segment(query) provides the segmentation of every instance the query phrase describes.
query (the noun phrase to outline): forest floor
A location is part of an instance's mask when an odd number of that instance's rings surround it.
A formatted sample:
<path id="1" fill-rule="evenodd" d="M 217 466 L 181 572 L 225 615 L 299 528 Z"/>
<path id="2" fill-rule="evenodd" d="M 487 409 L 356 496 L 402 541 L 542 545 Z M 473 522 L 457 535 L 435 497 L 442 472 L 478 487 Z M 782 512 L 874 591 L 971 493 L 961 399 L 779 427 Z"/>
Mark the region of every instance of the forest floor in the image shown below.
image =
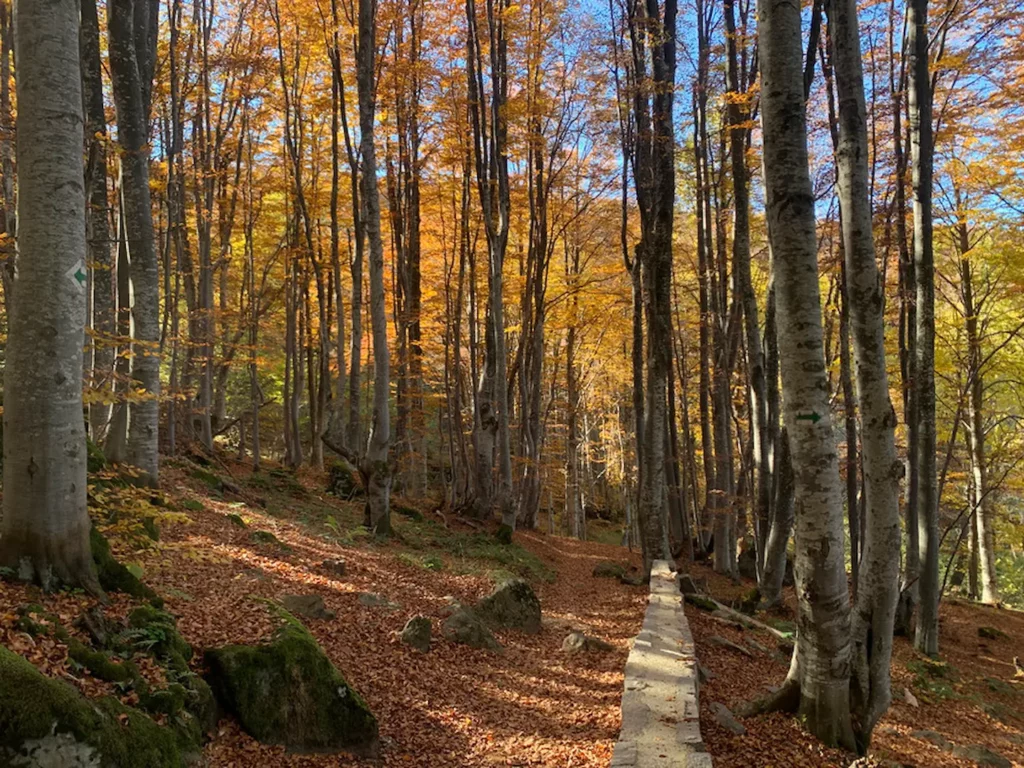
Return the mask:
<path id="1" fill-rule="evenodd" d="M 971 768 L 982 763 L 953 754 L 956 747 L 982 746 L 1005 758 L 1012 766 L 1024 766 L 1024 678 L 1016 677 L 1013 658 L 1024 653 L 1024 613 L 947 599 L 940 607 L 940 658 L 933 662 L 915 651 L 909 638 L 896 637 L 892 666 L 893 704 L 875 730 L 870 753 L 872 765 L 924 768 Z M 700 688 L 701 731 L 717 768 L 787 768 L 791 766 L 848 766 L 853 758 L 842 751 L 825 749 L 803 730 L 796 716 L 777 714 L 742 720 L 747 734 L 735 735 L 717 722 L 710 705 L 718 701 L 734 712 L 744 703 L 767 694 L 785 679 L 790 657 L 778 651 L 771 634 L 728 625 L 690 603 L 685 608 L 696 643 L 699 660 L 714 676 Z M 710 567 L 695 566 L 693 577 L 706 579 L 710 593 L 723 604 L 738 599 L 754 587 L 752 580 L 738 583 L 714 573 Z M 757 614 L 755 618 L 784 631 L 792 630 L 795 601 L 792 589 L 786 589 L 787 608 L 781 615 Z M 720 637 L 746 649 L 750 656 L 711 639 Z"/>
<path id="2" fill-rule="evenodd" d="M 381 542 L 370 538 L 361 527 L 362 505 L 326 494 L 326 476 L 304 470 L 297 481 L 287 473 L 264 472 L 252 477 L 246 464 L 222 461 L 206 468 L 178 459 L 164 463 L 160 542 L 138 551 L 117 538 L 118 525 L 106 531 L 116 554 L 164 598 L 185 639 L 198 650 L 235 642 L 256 643 L 271 633 L 272 623 L 263 599 L 278 599 L 284 594 L 319 594 L 337 618 L 305 622 L 334 664 L 365 699 L 380 722 L 381 752 L 375 761 L 335 755 L 294 755 L 257 743 L 226 717 L 203 753 L 208 766 L 244 768 L 282 766 L 394 765 L 447 768 L 492 766 L 607 766 L 619 731 L 622 673 L 631 638 L 640 630 L 648 590 L 591 575 L 595 563 L 605 560 L 635 564 L 637 560 L 622 548 L 530 533 L 517 533 L 512 546 L 499 545 L 490 531 L 423 509 L 397 508 L 394 539 Z M 475 650 L 443 640 L 438 630 L 451 597 L 467 603 L 481 597 L 508 573 L 525 576 L 538 591 L 545 622 L 539 635 L 496 631 L 503 653 Z M 78 592 L 44 595 L 34 587 L 0 581 L 0 642 L 24 656 L 49 675 L 67 680 L 90 696 L 112 693 L 131 699 L 69 662 L 66 646 L 53 637 L 34 638 L 19 629 L 17 607 L 39 602 L 67 627 L 96 601 Z M 430 652 L 422 655 L 397 639 L 406 621 L 416 614 L 431 618 L 435 637 Z M 611 652 L 565 655 L 560 644 L 571 629 L 582 629 L 613 644 Z M 138 601 L 113 593 L 107 614 L 124 617 Z M 322 565 L 330 559 L 345 559 L 345 576 L 334 575 Z M 386 597 L 384 605 L 368 606 L 359 600 L 362 592 Z M 234 489 L 218 489 L 218 478 L 228 480 Z M 278 542 L 254 535 L 256 531 L 271 532 Z"/>

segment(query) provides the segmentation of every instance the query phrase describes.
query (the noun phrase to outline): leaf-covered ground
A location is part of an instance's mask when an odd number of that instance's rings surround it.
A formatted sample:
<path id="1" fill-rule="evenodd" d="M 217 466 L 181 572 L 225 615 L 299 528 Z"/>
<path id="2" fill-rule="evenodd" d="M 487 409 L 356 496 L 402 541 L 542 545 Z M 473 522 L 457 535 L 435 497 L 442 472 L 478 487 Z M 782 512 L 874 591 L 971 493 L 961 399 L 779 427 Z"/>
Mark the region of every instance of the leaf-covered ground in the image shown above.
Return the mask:
<path id="1" fill-rule="evenodd" d="M 876 729 L 870 754 L 873 765 L 912 766 L 919 768 L 973 768 L 977 763 L 957 757 L 928 740 L 922 732 L 931 731 L 957 746 L 982 745 L 996 752 L 1016 766 L 1024 766 L 1024 678 L 1016 677 L 1012 657 L 1024 654 L 1024 613 L 958 602 L 943 602 L 940 611 L 940 663 L 931 663 L 915 652 L 908 638 L 897 637 L 892 665 L 894 704 Z M 748 733 L 737 737 L 718 724 L 710 711 L 710 703 L 721 702 L 733 710 L 781 683 L 788 669 L 788 656 L 779 653 L 771 636 L 762 631 L 741 630 L 716 619 L 691 604 L 685 608 L 697 646 L 698 658 L 715 676 L 701 688 L 701 729 L 717 768 L 786 768 L 800 766 L 840 767 L 849 765 L 853 756 L 824 748 L 804 731 L 795 717 L 781 714 L 743 720 Z M 698 565 L 693 574 L 708 580 L 710 591 L 721 601 L 737 599 L 752 587 L 752 583 L 736 584 Z M 792 629 L 792 591 L 788 616 L 757 615 L 758 619 L 784 630 Z M 750 656 L 711 641 L 714 635 L 746 648 Z M 993 640 L 981 636 L 978 628 L 998 629 Z M 905 699 L 904 690 L 908 689 L 919 705 L 915 708 Z"/>
<path id="2" fill-rule="evenodd" d="M 532 533 L 516 533 L 514 547 L 498 546 L 489 533 L 432 512 L 395 514 L 397 539 L 383 543 L 370 540 L 359 527 L 361 504 L 337 500 L 323 492 L 324 476 L 308 474 L 298 482 L 276 472 L 252 477 L 244 466 L 219 464 L 203 470 L 183 461 L 167 463 L 162 485 L 174 514 L 162 525 L 159 544 L 138 552 L 112 538 L 116 553 L 164 597 L 185 639 L 198 649 L 234 642 L 256 642 L 271 632 L 271 621 L 263 601 L 291 593 L 319 593 L 337 618 L 306 622 L 333 662 L 367 701 L 379 719 L 382 748 L 378 761 L 326 755 L 294 755 L 256 743 L 227 718 L 203 753 L 210 766 L 335 766 L 339 765 L 480 766 L 607 766 L 619 728 L 622 672 L 630 641 L 639 628 L 646 603 L 646 589 L 591 576 L 595 563 L 609 558 L 624 563 L 632 557 L 621 548 Z M 545 622 L 539 635 L 496 632 L 505 650 L 500 654 L 469 649 L 439 638 L 450 597 L 466 603 L 479 598 L 508 572 L 529 577 L 541 599 Z M 111 692 L 107 684 L 91 679 L 67 660 L 67 648 L 53 638 L 33 638 L 18 627 L 17 607 L 39 601 L 67 627 L 93 601 L 81 594 L 42 595 L 34 588 L 0 581 L 0 640 L 50 674 L 70 680 L 90 696 Z M 419 614 L 432 618 L 434 637 L 433 649 L 425 656 L 399 642 L 397 635 L 409 617 Z M 615 645 L 610 653 L 567 656 L 559 648 L 570 628 L 585 629 Z M 359 601 L 359 593 L 379 594 L 399 607 L 370 607 Z M 126 615 L 133 602 L 122 595 L 111 595 L 110 613 Z M 338 558 L 346 560 L 345 576 L 335 575 L 322 564 Z M 217 478 L 228 480 L 232 488 L 217 491 Z"/>

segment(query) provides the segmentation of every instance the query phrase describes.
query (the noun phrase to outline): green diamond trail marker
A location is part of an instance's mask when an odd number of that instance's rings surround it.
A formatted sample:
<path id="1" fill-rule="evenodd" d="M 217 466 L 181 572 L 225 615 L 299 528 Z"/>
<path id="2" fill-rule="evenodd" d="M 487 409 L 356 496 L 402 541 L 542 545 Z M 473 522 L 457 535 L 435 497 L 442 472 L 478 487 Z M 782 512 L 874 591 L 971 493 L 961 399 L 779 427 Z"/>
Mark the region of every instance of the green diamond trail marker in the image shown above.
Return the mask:
<path id="1" fill-rule="evenodd" d="M 80 259 L 65 272 L 65 275 L 72 283 L 80 294 L 85 292 L 86 287 L 87 273 L 85 263 Z"/>

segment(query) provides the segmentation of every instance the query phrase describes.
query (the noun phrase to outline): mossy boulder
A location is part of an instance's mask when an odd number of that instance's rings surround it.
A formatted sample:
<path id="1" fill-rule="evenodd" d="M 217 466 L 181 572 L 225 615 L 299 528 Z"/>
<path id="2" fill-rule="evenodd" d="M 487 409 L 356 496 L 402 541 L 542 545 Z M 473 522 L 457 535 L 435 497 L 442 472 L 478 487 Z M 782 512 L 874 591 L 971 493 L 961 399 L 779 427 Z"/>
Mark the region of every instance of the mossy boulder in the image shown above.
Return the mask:
<path id="1" fill-rule="evenodd" d="M 474 610 L 484 621 L 494 626 L 515 629 L 531 634 L 539 633 L 541 626 L 541 604 L 531 586 L 524 579 L 511 579 L 503 582 L 496 587 L 493 592 L 478 603 Z"/>
<path id="2" fill-rule="evenodd" d="M 363 486 L 357 481 L 354 473 L 350 468 L 339 462 L 335 462 L 330 465 L 328 472 L 328 491 L 339 498 L 346 500 L 351 500 L 364 494 Z"/>
<path id="3" fill-rule="evenodd" d="M 280 745 L 297 752 L 327 752 L 344 750 L 368 754 L 376 750 L 378 732 L 376 719 L 360 696 L 350 687 L 307 630 L 293 617 L 281 610 L 284 622 L 270 642 L 260 645 L 232 645 L 206 651 L 205 660 L 209 670 L 208 679 L 219 701 L 227 711 L 236 716 L 245 731 L 262 743 Z"/>
<path id="4" fill-rule="evenodd" d="M 609 561 L 603 561 L 596 564 L 593 569 L 592 574 L 595 577 L 621 579 L 627 572 L 627 568 L 622 564 Z"/>
<path id="5" fill-rule="evenodd" d="M 431 623 L 430 619 L 424 616 L 414 616 L 408 620 L 400 635 L 402 642 L 423 653 L 429 652 L 431 643 Z"/>
<path id="6" fill-rule="evenodd" d="M 501 651 L 501 646 L 481 619 L 472 611 L 464 607 L 458 607 L 442 624 L 442 635 L 449 641 L 469 646 L 473 648 L 497 651 Z"/>
<path id="7" fill-rule="evenodd" d="M 178 768 L 189 764 L 198 757 L 199 747 L 182 731 L 159 725 L 141 711 L 124 705 L 111 696 L 89 701 L 67 682 L 46 677 L 19 655 L 0 646 L 0 765 L 37 767 L 57 765 L 90 768 Z"/>
<path id="8" fill-rule="evenodd" d="M 101 587 L 107 592 L 121 592 L 140 599 L 148 600 L 158 607 L 162 607 L 163 601 L 155 592 L 138 578 L 125 566 L 114 558 L 111 552 L 109 544 L 106 539 L 94 526 L 90 532 L 90 542 L 94 562 Z"/>

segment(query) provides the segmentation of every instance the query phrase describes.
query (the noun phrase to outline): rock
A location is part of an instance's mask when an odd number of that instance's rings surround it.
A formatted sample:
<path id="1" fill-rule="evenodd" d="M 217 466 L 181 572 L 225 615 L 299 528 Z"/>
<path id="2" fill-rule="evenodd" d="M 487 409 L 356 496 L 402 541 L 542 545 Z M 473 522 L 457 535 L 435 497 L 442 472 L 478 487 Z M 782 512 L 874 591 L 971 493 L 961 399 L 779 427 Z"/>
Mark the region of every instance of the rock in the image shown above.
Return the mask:
<path id="1" fill-rule="evenodd" d="M 491 594 L 481 600 L 473 610 L 485 622 L 497 627 L 517 629 L 530 634 L 539 633 L 541 626 L 541 604 L 534 591 L 526 581 L 521 579 L 510 579 L 497 586 Z"/>
<path id="2" fill-rule="evenodd" d="M 712 635 L 707 638 L 707 643 L 714 645 L 738 652 L 748 657 L 753 657 L 752 652 L 746 648 L 735 643 L 723 637 L 716 635 Z"/>
<path id="3" fill-rule="evenodd" d="M 398 610 L 402 605 L 391 601 L 385 596 L 374 593 L 359 593 L 358 599 L 361 604 L 367 607 L 376 608 L 381 608 L 388 611 Z"/>
<path id="4" fill-rule="evenodd" d="M 345 559 L 326 559 L 322 561 L 321 568 L 335 576 L 345 576 L 347 568 Z"/>
<path id="5" fill-rule="evenodd" d="M 160 726 L 140 710 L 124 705 L 114 697 L 87 699 L 66 682 L 46 677 L 22 657 L 0 645 L 0 765 L 34 768 L 180 768 L 199 756 L 199 744 L 190 740 L 186 730 Z"/>
<path id="6" fill-rule="evenodd" d="M 592 573 L 593 577 L 616 578 L 621 578 L 627 573 L 627 567 L 621 564 L 609 561 L 603 561 L 594 566 Z"/>
<path id="7" fill-rule="evenodd" d="M 916 697 L 912 693 L 908 687 L 904 687 L 903 695 L 905 703 L 914 708 L 919 708 L 919 703 Z"/>
<path id="8" fill-rule="evenodd" d="M 1004 756 L 991 750 L 984 746 L 980 745 L 971 745 L 967 746 L 957 746 L 952 748 L 952 754 L 961 759 L 973 761 L 976 765 L 988 768 L 1012 768 L 1012 763 Z"/>
<path id="9" fill-rule="evenodd" d="M 637 572 L 638 573 L 625 573 L 618 578 L 622 584 L 629 586 L 645 586 L 647 582 L 641 573 Z"/>
<path id="10" fill-rule="evenodd" d="M 328 473 L 328 492 L 344 500 L 349 500 L 364 495 L 364 490 L 361 484 L 356 480 L 355 475 L 350 469 L 340 462 L 335 462 L 330 465 Z"/>
<path id="11" fill-rule="evenodd" d="M 280 601 L 286 610 L 295 615 L 310 619 L 335 619 L 336 613 L 326 608 L 323 598 L 319 595 L 313 594 L 293 594 L 281 596 Z"/>
<path id="12" fill-rule="evenodd" d="M 499 543 L 507 546 L 512 544 L 513 538 L 513 530 L 509 525 L 501 524 L 497 530 L 495 536 L 496 539 Z"/>
<path id="13" fill-rule="evenodd" d="M 705 666 L 700 662 L 698 660 L 697 665 L 698 680 L 702 684 L 714 679 L 715 673 L 709 668 Z"/>
<path id="14" fill-rule="evenodd" d="M 980 638 L 991 640 L 1003 639 L 1008 637 L 1006 633 L 993 627 L 987 626 L 980 626 L 977 631 Z"/>
<path id="15" fill-rule="evenodd" d="M 429 652 L 431 642 L 431 623 L 429 618 L 422 616 L 416 616 L 409 619 L 402 631 L 400 635 L 401 640 L 406 644 L 423 653 Z"/>
<path id="16" fill-rule="evenodd" d="M 734 735 L 741 736 L 746 734 L 747 730 L 733 715 L 723 704 L 716 702 L 711 705 L 712 713 L 717 723 Z"/>
<path id="17" fill-rule="evenodd" d="M 613 650 L 614 646 L 598 638 L 579 632 L 572 632 L 564 638 L 561 650 L 566 653 L 573 654 L 581 652 L 607 652 Z"/>
<path id="18" fill-rule="evenodd" d="M 690 574 L 681 573 L 677 575 L 677 582 L 680 592 L 684 595 L 693 595 L 700 594 L 706 591 L 707 587 L 706 579 L 694 579 Z"/>
<path id="19" fill-rule="evenodd" d="M 713 612 L 719 609 L 714 600 L 697 594 L 688 594 L 684 596 L 685 602 L 695 606 L 707 612 Z"/>
<path id="20" fill-rule="evenodd" d="M 467 645 L 473 648 L 500 651 L 501 646 L 487 627 L 472 611 L 466 608 L 458 608 L 442 623 L 442 635 L 451 642 Z"/>
<path id="21" fill-rule="evenodd" d="M 226 710 L 237 717 L 243 729 L 261 743 L 281 745 L 290 750 L 308 752 L 335 752 L 343 749 L 366 754 L 376 751 L 378 732 L 377 721 L 363 700 L 349 685 L 323 652 L 312 636 L 298 620 L 282 611 L 283 624 L 269 643 L 261 645 L 231 645 L 207 651 L 205 657 L 212 688 Z"/>
<path id="22" fill-rule="evenodd" d="M 942 734 L 932 730 L 924 729 L 915 730 L 910 733 L 911 737 L 926 741 L 943 750 L 950 751 L 953 745 Z"/>

